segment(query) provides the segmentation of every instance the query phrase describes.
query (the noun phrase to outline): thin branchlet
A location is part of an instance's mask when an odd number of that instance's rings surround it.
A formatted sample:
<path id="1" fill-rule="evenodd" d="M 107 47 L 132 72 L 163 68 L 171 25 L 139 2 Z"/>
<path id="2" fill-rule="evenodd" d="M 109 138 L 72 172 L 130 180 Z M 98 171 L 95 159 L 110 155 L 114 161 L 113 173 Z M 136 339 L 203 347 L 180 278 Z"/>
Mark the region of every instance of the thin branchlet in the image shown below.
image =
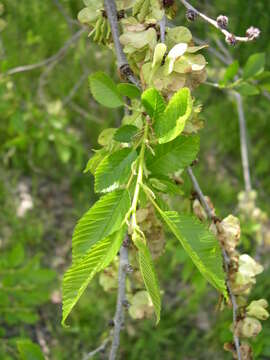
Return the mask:
<path id="1" fill-rule="evenodd" d="M 247 42 L 252 41 L 258 38 L 260 34 L 260 30 L 254 27 L 253 26 L 246 30 L 246 36 L 237 36 L 227 30 L 228 20 L 228 18 L 223 15 L 219 15 L 216 20 L 213 19 L 203 13 L 199 11 L 188 2 L 189 1 L 184 0 L 180 0 L 181 3 L 186 7 L 189 12 L 192 12 L 193 16 L 193 20 L 195 16 L 196 15 L 204 20 L 220 31 L 222 32 L 225 37 L 227 43 L 231 45 L 235 45 L 238 42 Z"/>

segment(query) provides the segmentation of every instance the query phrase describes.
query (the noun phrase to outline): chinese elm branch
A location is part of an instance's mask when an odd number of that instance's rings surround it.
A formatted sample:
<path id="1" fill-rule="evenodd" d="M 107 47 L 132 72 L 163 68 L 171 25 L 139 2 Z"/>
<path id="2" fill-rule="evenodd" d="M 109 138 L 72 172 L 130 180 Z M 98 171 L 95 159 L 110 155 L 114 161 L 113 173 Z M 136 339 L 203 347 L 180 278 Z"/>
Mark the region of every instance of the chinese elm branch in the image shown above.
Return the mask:
<path id="1" fill-rule="evenodd" d="M 99 347 L 85 355 L 83 359 L 84 360 L 88 360 L 92 358 L 97 354 L 103 352 L 106 348 L 108 344 L 109 340 L 108 337 Z"/>
<path id="2" fill-rule="evenodd" d="M 241 153 L 242 161 L 243 173 L 245 185 L 245 191 L 248 192 L 252 189 L 250 176 L 249 161 L 248 153 L 247 138 L 247 133 L 245 117 L 243 106 L 242 96 L 238 93 L 234 94 L 236 100 L 238 115 L 240 131 L 240 135 Z"/>
<path id="3" fill-rule="evenodd" d="M 193 185 L 194 189 L 196 192 L 202 205 L 206 212 L 209 219 L 215 222 L 216 222 L 216 218 L 212 210 L 205 199 L 204 195 L 196 178 L 190 166 L 189 168 L 188 166 L 187 171 Z M 235 295 L 232 293 L 230 285 L 228 278 L 226 282 L 226 283 L 230 300 L 231 300 L 233 311 L 233 322 L 234 326 L 236 325 L 237 321 L 237 315 L 238 307 L 236 301 Z M 234 333 L 234 342 L 238 360 L 242 360 L 240 348 L 240 342 L 238 336 L 237 337 Z M 224 248 L 222 251 L 224 261 L 224 265 L 226 273 L 228 274 L 229 270 L 229 266 L 230 262 L 229 257 Z"/>

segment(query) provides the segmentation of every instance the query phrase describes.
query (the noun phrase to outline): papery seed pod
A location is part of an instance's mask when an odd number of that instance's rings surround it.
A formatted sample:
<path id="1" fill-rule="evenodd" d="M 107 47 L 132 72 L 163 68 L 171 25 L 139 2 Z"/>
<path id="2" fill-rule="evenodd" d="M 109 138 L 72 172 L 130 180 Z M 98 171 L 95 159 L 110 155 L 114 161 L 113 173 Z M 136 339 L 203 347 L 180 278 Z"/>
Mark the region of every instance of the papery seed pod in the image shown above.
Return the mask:
<path id="1" fill-rule="evenodd" d="M 226 29 L 228 26 L 228 21 L 229 23 L 228 17 L 223 15 L 219 15 L 216 20 L 218 25 L 221 29 Z"/>
<path id="2" fill-rule="evenodd" d="M 241 357 L 242 360 L 253 360 L 253 352 L 251 346 L 247 343 L 242 343 L 240 347 Z"/>
<path id="3" fill-rule="evenodd" d="M 261 331 L 262 330 L 262 326 L 259 320 L 256 319 L 251 317 L 247 317 L 242 320 L 241 320 L 237 323 L 235 331 L 238 336 L 248 338 L 256 337 Z"/>
<path id="4" fill-rule="evenodd" d="M 252 26 L 251 27 L 247 29 L 246 34 L 246 35 L 250 40 L 254 40 L 258 38 L 259 37 L 261 32 L 260 31 L 259 29 Z"/>
<path id="5" fill-rule="evenodd" d="M 220 236 L 219 238 L 228 253 L 232 253 L 235 249 L 239 242 L 240 238 L 240 222 L 238 218 L 232 215 L 228 215 L 218 226 L 219 232 L 220 232 Z"/>
<path id="6" fill-rule="evenodd" d="M 248 307 L 247 306 L 246 311 L 247 315 L 254 317 L 260 320 L 266 320 L 269 316 L 269 314 L 267 310 L 266 309 L 268 305 L 267 301 L 264 299 L 259 299 L 261 300 L 253 301 L 252 301 Z"/>
<path id="7" fill-rule="evenodd" d="M 196 20 L 195 19 L 197 18 L 197 16 L 196 12 L 190 9 L 188 9 L 186 13 L 186 17 L 188 21 L 192 22 Z"/>
<path id="8" fill-rule="evenodd" d="M 199 218 L 199 220 L 203 221 L 207 220 L 207 215 L 199 200 L 197 199 L 195 199 L 192 205 L 194 214 Z"/>
<path id="9" fill-rule="evenodd" d="M 151 300 L 149 294 L 145 291 L 139 291 L 129 298 L 131 306 L 130 306 L 128 311 L 129 311 L 130 316 L 134 319 L 138 319 L 149 318 L 152 316 L 154 312 L 154 308 Z"/>
<path id="10" fill-rule="evenodd" d="M 234 35 L 232 34 L 230 34 L 226 36 L 226 42 L 230 45 L 235 46 L 237 42 L 237 41 Z"/>

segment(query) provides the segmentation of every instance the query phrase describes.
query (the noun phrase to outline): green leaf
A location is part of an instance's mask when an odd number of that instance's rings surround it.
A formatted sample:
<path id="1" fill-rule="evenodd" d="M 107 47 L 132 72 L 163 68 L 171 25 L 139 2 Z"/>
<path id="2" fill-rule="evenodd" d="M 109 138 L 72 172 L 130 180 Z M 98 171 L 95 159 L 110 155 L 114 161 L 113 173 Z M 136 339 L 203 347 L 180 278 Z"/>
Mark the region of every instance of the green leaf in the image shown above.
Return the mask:
<path id="1" fill-rule="evenodd" d="M 131 166 L 137 157 L 137 152 L 129 148 L 124 148 L 113 153 L 105 157 L 98 166 L 95 173 L 95 192 L 106 192 L 111 191 L 117 188 L 121 185 L 127 183 L 131 173 Z"/>
<path id="2" fill-rule="evenodd" d="M 164 111 L 166 106 L 165 102 L 161 94 L 154 88 L 150 88 L 143 92 L 143 93 L 141 97 L 141 100 L 144 107 L 149 116 L 153 119 L 158 119 Z"/>
<path id="3" fill-rule="evenodd" d="M 180 135 L 184 128 L 187 120 L 191 114 L 192 110 L 192 100 L 189 88 L 183 88 L 176 93 L 171 99 L 164 112 L 157 120 L 154 125 L 154 129 L 159 139 L 159 143 L 166 143 L 175 139 L 179 135 Z"/>
<path id="4" fill-rule="evenodd" d="M 114 140 L 115 140 L 122 143 L 130 143 L 133 139 L 135 135 L 139 132 L 139 130 L 136 126 L 132 125 L 123 125 L 117 130 L 114 136 Z"/>
<path id="5" fill-rule="evenodd" d="M 123 96 L 125 96 L 131 99 L 136 99 L 134 98 L 140 97 L 141 92 L 140 91 L 138 87 L 132 84 L 126 83 L 119 83 L 121 84 L 117 84 L 117 89 L 119 93 Z"/>
<path id="6" fill-rule="evenodd" d="M 124 103 L 120 93 L 119 92 L 116 85 L 111 78 L 102 72 L 97 72 L 89 77 L 90 89 L 94 98 L 98 102 L 102 105 L 111 108 L 116 108 L 124 105 Z"/>
<path id="7" fill-rule="evenodd" d="M 223 264 L 221 250 L 218 241 L 212 233 L 208 230 L 206 226 L 194 217 L 186 214 L 179 214 L 173 211 L 166 211 L 164 212 L 159 209 L 160 214 L 163 219 L 171 231 L 180 242 L 187 253 L 203 276 L 217 289 L 227 298 L 227 293 L 225 281 L 225 275 L 223 269 Z"/>
<path id="8" fill-rule="evenodd" d="M 63 283 L 63 310 L 62 325 L 65 326 L 65 322 L 72 309 L 76 304 L 81 296 L 96 273 L 107 267 L 118 253 L 127 230 L 125 225 L 123 227 L 108 237 L 100 241 L 93 246 L 81 260 L 80 262 L 72 265 L 67 271 L 64 276 Z"/>
<path id="9" fill-rule="evenodd" d="M 270 92 L 270 72 L 268 71 L 263 71 L 265 72 L 261 73 L 257 76 L 256 75 L 256 80 L 258 80 L 258 86 L 261 88 L 259 89 L 265 90 L 269 92 Z"/>
<path id="10" fill-rule="evenodd" d="M 153 304 L 155 310 L 156 318 L 156 324 L 158 324 L 160 320 L 161 302 L 160 293 L 160 289 L 158 281 L 151 254 L 148 248 L 140 238 L 135 240 L 135 244 L 139 250 L 138 255 L 139 264 L 141 273 L 147 290 L 149 294 Z"/>
<path id="11" fill-rule="evenodd" d="M 103 148 L 99 150 L 96 150 L 93 156 L 89 159 L 85 168 L 83 172 L 84 173 L 91 172 L 94 176 L 97 167 L 106 155 L 107 153 L 107 151 Z"/>
<path id="12" fill-rule="evenodd" d="M 257 87 L 246 82 L 243 82 L 235 88 L 241 95 L 246 96 L 251 96 L 258 95 L 260 92 L 258 88 Z"/>
<path id="13" fill-rule="evenodd" d="M 115 133 L 117 129 L 118 128 L 107 128 L 103 130 L 102 131 L 99 135 L 98 139 L 98 143 L 103 146 L 105 146 L 110 145 L 113 139 Z"/>
<path id="14" fill-rule="evenodd" d="M 10 267 L 16 267 L 22 264 L 22 263 L 24 259 L 24 248 L 22 244 L 20 243 L 18 243 L 18 244 L 14 246 L 8 254 L 7 256 L 7 260 Z"/>
<path id="15" fill-rule="evenodd" d="M 243 78 L 246 79 L 256 76 L 264 70 L 265 62 L 265 53 L 257 53 L 250 56 L 247 61 L 243 71 Z"/>
<path id="16" fill-rule="evenodd" d="M 183 191 L 181 189 L 179 185 L 178 185 L 174 182 L 169 177 L 161 175 L 156 175 L 158 176 L 149 178 L 149 182 L 153 188 L 157 191 L 162 192 L 167 194 L 176 195 L 183 195 Z"/>
<path id="17" fill-rule="evenodd" d="M 21 340 L 17 341 L 17 346 L 20 356 L 21 359 L 24 360 L 45 360 L 45 358 L 40 348 L 37 344 L 35 344 L 29 340 Z"/>
<path id="18" fill-rule="evenodd" d="M 101 198 L 85 213 L 76 226 L 73 234 L 72 243 L 72 251 L 73 263 L 77 263 L 80 258 L 94 245 L 99 241 L 110 235 L 116 231 L 121 227 L 127 213 L 131 206 L 129 194 L 127 190 L 117 190 L 108 194 L 107 194 Z"/>
<path id="19" fill-rule="evenodd" d="M 149 152 L 147 152 L 146 162 L 148 170 L 153 174 L 170 174 L 174 173 L 179 170 L 184 168 L 192 163 L 196 158 L 197 154 L 199 150 L 200 142 L 199 136 L 195 135 L 196 136 L 180 136 L 174 140 L 170 142 L 164 144 L 160 144 L 153 148 L 155 155 Z"/>
<path id="20" fill-rule="evenodd" d="M 221 83 L 225 85 L 229 82 L 234 80 L 234 78 L 237 74 L 239 69 L 239 64 L 238 60 L 235 60 L 234 62 L 230 64 L 226 70 L 224 75 L 223 80 Z"/>

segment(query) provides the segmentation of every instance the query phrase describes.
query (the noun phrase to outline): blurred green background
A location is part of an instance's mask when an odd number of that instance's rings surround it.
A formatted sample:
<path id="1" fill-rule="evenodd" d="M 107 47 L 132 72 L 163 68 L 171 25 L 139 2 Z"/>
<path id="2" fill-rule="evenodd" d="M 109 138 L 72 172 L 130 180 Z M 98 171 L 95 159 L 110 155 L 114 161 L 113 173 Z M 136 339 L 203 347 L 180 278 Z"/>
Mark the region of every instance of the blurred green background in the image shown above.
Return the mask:
<path id="1" fill-rule="evenodd" d="M 0 360 L 20 359 L 18 344 L 29 340 L 39 345 L 47 359 L 81 359 L 88 352 L 100 345 L 110 330 L 108 324 L 113 317 L 116 297 L 115 291 L 106 294 L 96 278 L 70 318 L 71 328 L 61 328 L 61 278 L 71 259 L 71 234 L 76 221 L 95 199 L 91 176 L 82 172 L 92 150 L 98 148 L 97 137 L 102 129 L 117 126 L 122 112 L 101 108 L 90 96 L 87 80 L 89 74 L 98 70 L 103 70 L 116 78 L 117 74 L 111 51 L 93 44 L 76 21 L 77 12 L 84 6 L 82 0 L 1 0 L 0 5 L 0 256 Z M 164 295 L 162 319 L 159 326 L 155 327 L 153 318 L 135 322 L 127 316 L 126 331 L 122 332 L 120 359 L 166 359 L 171 360 L 230 359 L 231 355 L 223 351 L 223 343 L 231 339 L 229 328 L 231 321 L 231 311 L 219 312 L 215 310 L 218 300 L 217 294 L 205 282 L 174 239 L 167 238 L 166 254 L 159 259 L 157 267 Z M 205 193 L 212 198 L 220 216 L 236 213 L 237 195 L 243 188 L 238 121 L 235 103 L 230 94 L 202 84 L 195 94 L 203 105 L 202 117 L 206 124 L 201 133 L 201 150 L 198 164 L 194 170 Z M 247 27 L 253 25 L 261 28 L 262 34 L 258 41 L 229 48 L 230 55 L 243 65 L 251 54 L 265 51 L 268 70 L 270 66 L 270 2 L 248 0 L 199 1 L 200 8 L 214 18 L 221 13 L 229 14 L 231 30 L 238 34 L 244 34 Z M 270 145 L 270 96 L 261 95 L 243 98 L 248 130 L 248 139 L 253 187 L 258 193 L 258 205 L 270 215 L 269 149 Z M 188 26 L 196 37 L 209 43 L 221 53 L 217 38 L 228 48 L 220 34 L 199 20 L 191 24 L 186 22 L 184 9 L 180 4 L 175 24 Z M 250 298 L 270 298 L 269 253 L 266 248 L 261 259 L 266 271 L 260 276 Z M 263 323 L 263 331 L 252 343 L 256 359 L 270 359 L 270 321 Z M 210 79 L 217 82 L 226 66 L 209 51 L 205 51 Z M 243 224 L 244 234 L 240 249 L 251 254 L 256 252 L 252 224 Z M 9 70 L 22 65 L 36 64 L 55 55 L 55 57 L 28 71 L 6 75 Z M 184 192 L 188 197 L 191 189 L 187 178 Z M 96 359 L 107 358 L 102 353 Z"/>

